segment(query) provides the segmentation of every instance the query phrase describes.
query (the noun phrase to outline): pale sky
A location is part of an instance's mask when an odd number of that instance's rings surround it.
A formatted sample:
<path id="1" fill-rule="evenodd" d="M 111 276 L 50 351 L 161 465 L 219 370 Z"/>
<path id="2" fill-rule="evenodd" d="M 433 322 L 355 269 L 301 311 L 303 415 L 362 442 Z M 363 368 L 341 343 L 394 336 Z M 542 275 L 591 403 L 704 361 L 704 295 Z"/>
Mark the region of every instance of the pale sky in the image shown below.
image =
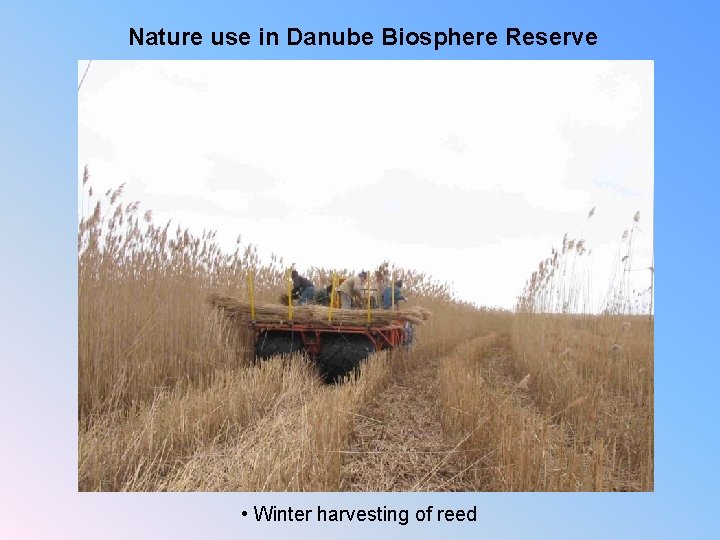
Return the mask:
<path id="1" fill-rule="evenodd" d="M 567 233 L 572 237 L 583 234 L 592 253 L 587 263 L 598 299 L 604 293 L 622 233 L 639 210 L 641 232 L 636 237 L 632 278 L 639 288 L 647 288 L 652 260 L 653 156 L 653 62 L 530 61 L 93 61 L 79 94 L 79 172 L 87 164 L 97 193 L 126 183 L 125 201 L 139 200 L 159 224 L 172 220 L 198 234 L 205 229 L 216 229 L 218 241 L 231 252 L 238 236 L 257 247 L 266 261 L 273 252 L 302 271 L 309 267 L 372 269 L 386 259 L 392 265 L 425 271 L 439 280 L 451 282 L 460 298 L 482 305 L 512 308 L 527 278 Z M 88 62 L 78 63 L 78 82 Z M 595 216 L 585 225 L 587 213 L 596 206 Z"/>

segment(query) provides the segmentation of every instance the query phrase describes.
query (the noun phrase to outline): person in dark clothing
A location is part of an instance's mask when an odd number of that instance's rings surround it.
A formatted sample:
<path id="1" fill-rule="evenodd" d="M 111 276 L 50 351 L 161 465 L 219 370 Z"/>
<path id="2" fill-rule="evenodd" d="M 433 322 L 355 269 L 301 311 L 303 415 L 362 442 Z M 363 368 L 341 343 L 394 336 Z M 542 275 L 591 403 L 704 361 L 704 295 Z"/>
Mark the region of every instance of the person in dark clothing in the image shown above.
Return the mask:
<path id="1" fill-rule="evenodd" d="M 293 270 L 291 274 L 293 285 L 291 295 L 293 300 L 298 300 L 299 305 L 305 305 L 314 301 L 316 290 L 313 283 L 308 279 L 299 275 L 297 271 Z"/>
<path id="2" fill-rule="evenodd" d="M 390 286 L 386 286 L 383 292 L 382 299 L 384 309 L 391 309 L 393 306 L 393 292 Z M 394 284 L 394 307 L 397 308 L 400 301 L 403 301 L 407 299 L 401 294 L 401 289 L 403 285 L 402 280 L 396 280 Z"/>

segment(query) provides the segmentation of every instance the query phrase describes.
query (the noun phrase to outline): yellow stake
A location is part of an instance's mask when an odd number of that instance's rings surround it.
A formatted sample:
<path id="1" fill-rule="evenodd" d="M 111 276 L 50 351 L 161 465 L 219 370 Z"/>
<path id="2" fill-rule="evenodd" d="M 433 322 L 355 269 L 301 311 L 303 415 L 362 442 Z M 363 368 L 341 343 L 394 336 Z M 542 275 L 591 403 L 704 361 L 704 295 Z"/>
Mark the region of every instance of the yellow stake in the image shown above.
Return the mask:
<path id="1" fill-rule="evenodd" d="M 370 282 L 371 284 L 370 277 L 368 274 L 367 283 L 367 320 L 368 324 L 370 324 L 372 318 L 371 313 L 371 304 L 370 299 L 371 297 Z"/>
<path id="2" fill-rule="evenodd" d="M 247 275 L 247 284 L 250 302 L 251 308 L 251 320 L 255 322 L 255 317 L 254 294 L 254 274 L 251 270 Z"/>
<path id="3" fill-rule="evenodd" d="M 288 306 L 288 313 L 289 321 L 293 322 L 293 317 L 292 292 L 292 283 L 291 272 L 289 269 L 287 276 L 287 284 Z"/>
<path id="4" fill-rule="evenodd" d="M 332 313 L 333 309 L 334 299 L 336 288 L 337 277 L 335 273 L 333 273 L 332 278 L 331 286 L 331 290 L 328 314 L 328 322 L 332 322 Z"/>

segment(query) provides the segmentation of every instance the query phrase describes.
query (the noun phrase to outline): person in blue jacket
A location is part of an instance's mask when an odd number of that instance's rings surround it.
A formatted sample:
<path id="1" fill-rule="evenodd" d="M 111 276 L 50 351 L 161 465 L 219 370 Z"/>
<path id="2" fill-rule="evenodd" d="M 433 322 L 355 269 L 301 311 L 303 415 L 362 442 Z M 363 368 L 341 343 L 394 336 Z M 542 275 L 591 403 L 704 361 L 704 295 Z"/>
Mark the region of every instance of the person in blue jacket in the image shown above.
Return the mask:
<path id="1" fill-rule="evenodd" d="M 393 306 L 393 294 L 391 286 L 386 286 L 383 292 L 382 299 L 384 309 L 391 309 Z M 401 290 L 403 285 L 402 280 L 396 280 L 394 284 L 394 307 L 397 308 L 400 301 L 406 300 L 406 298 L 402 295 Z"/>

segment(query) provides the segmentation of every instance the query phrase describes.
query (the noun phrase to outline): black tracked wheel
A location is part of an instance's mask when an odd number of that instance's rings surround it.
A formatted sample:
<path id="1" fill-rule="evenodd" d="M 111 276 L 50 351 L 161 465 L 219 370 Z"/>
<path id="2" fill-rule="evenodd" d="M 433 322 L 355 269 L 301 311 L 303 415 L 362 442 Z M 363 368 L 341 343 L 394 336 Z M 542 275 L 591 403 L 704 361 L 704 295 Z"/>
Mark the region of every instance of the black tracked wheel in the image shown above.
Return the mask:
<path id="1" fill-rule="evenodd" d="M 376 350 L 373 343 L 367 336 L 351 334 L 324 335 L 318 361 L 321 376 L 326 383 L 333 383 L 340 382 L 344 377 L 355 373 L 366 358 Z"/>
<path id="2" fill-rule="evenodd" d="M 288 355 L 297 352 L 301 352 L 305 350 L 301 335 L 299 333 L 279 331 L 279 332 L 266 331 L 258 334 L 255 344 L 255 358 L 259 360 L 264 360 L 276 355 Z"/>

